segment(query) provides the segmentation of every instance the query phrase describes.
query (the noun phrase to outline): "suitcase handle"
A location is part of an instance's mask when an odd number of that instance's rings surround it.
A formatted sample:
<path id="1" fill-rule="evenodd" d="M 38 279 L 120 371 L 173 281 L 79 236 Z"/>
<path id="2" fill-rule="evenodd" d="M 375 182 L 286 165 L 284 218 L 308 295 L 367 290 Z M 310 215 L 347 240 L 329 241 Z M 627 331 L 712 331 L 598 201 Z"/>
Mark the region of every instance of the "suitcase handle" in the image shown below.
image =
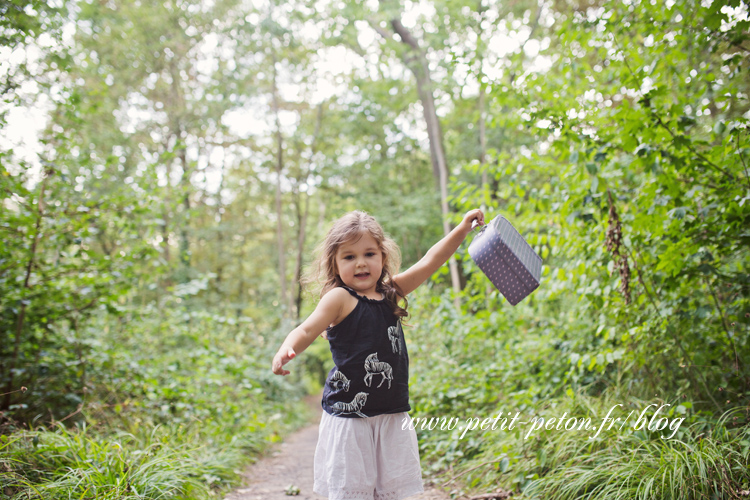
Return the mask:
<path id="1" fill-rule="evenodd" d="M 477 227 L 479 226 L 478 220 L 474 219 L 472 222 L 472 229 L 473 231 L 477 231 Z M 477 234 L 481 234 L 485 229 L 488 225 L 487 223 L 483 225 L 482 226 L 480 230 L 479 230 Z"/>

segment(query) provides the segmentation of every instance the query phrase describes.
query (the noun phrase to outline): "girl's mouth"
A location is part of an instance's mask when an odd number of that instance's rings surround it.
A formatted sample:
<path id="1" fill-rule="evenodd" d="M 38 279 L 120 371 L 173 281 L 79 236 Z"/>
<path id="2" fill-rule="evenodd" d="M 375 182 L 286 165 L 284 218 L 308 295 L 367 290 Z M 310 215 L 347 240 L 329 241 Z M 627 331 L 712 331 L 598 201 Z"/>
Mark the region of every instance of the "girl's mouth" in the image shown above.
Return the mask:
<path id="1" fill-rule="evenodd" d="M 361 279 L 365 279 L 369 277 L 371 275 L 368 273 L 357 273 L 359 274 L 355 274 L 355 278 Z"/>

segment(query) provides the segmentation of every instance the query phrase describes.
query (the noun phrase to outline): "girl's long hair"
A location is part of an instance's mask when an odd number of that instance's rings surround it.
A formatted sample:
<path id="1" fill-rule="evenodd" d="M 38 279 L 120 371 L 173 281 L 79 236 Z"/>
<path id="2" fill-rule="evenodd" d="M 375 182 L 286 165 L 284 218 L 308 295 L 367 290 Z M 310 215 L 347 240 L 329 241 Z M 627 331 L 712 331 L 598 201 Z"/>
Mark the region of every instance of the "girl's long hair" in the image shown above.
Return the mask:
<path id="1" fill-rule="evenodd" d="M 316 248 L 316 258 L 309 273 L 302 279 L 303 285 L 314 284 L 320 285 L 320 293 L 321 297 L 334 288 L 345 285 L 336 271 L 335 259 L 338 250 L 341 245 L 359 238 L 365 233 L 369 233 L 377 243 L 383 255 L 383 268 L 375 290 L 383 294 L 387 302 L 392 308 L 395 315 L 402 318 L 408 317 L 408 302 L 392 279 L 399 269 L 401 262 L 400 250 L 395 242 L 387 236 L 378 222 L 370 215 L 361 211 L 351 211 L 335 222 L 320 245 Z M 403 307 L 398 304 L 403 300 Z"/>

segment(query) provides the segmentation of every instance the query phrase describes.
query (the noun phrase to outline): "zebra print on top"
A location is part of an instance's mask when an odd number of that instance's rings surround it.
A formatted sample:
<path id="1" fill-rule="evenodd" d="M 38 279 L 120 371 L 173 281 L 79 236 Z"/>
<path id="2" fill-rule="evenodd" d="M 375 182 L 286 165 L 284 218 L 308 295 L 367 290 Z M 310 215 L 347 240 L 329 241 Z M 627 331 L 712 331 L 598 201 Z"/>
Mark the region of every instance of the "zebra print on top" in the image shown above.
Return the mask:
<path id="1" fill-rule="evenodd" d="M 343 287 L 358 300 L 356 307 L 343 321 L 327 330 L 332 355 L 335 365 L 327 377 L 323 393 L 322 406 L 327 413 L 342 418 L 354 418 L 371 417 L 383 414 L 409 411 L 408 372 L 409 359 L 400 322 L 385 300 L 376 300 L 360 296 L 352 289 Z"/>

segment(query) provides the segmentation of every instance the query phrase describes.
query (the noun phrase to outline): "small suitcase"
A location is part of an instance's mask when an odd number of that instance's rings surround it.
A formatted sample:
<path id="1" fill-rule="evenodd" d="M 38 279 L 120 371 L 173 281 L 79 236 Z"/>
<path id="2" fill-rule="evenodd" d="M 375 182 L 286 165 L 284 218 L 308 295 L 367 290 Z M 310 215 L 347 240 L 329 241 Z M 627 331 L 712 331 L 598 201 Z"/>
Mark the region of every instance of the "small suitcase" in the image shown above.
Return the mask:
<path id="1" fill-rule="evenodd" d="M 469 245 L 468 252 L 477 265 L 509 302 L 514 306 L 527 296 L 538 287 L 541 274 L 542 260 L 506 218 L 497 215 L 489 224 L 485 224 Z"/>

